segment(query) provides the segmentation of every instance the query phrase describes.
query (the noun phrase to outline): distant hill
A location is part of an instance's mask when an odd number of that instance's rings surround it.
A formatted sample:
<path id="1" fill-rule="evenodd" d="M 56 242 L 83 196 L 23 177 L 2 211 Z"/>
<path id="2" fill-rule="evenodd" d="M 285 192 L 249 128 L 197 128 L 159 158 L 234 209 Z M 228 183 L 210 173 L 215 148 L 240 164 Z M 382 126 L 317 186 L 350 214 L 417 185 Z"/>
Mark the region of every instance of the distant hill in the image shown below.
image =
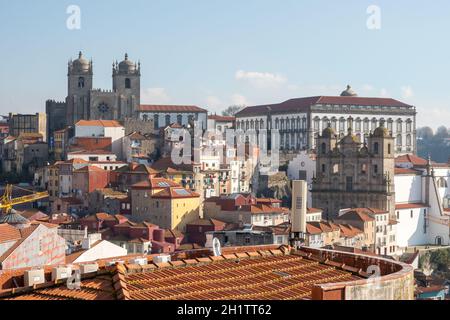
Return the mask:
<path id="1" fill-rule="evenodd" d="M 437 130 L 435 135 L 429 127 L 425 127 L 417 129 L 417 148 L 418 156 L 425 158 L 427 158 L 429 154 L 434 162 L 447 163 L 450 158 L 450 135 L 448 131 L 445 127 L 441 127 Z"/>

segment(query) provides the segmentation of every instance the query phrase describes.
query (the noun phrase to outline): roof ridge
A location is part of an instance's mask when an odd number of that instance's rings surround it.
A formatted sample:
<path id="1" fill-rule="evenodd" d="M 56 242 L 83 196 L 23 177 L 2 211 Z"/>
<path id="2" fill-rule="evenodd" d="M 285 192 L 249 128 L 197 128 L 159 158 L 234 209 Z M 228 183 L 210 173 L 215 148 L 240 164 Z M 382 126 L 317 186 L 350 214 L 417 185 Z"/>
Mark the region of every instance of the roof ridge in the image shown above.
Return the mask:
<path id="1" fill-rule="evenodd" d="M 116 294 L 117 299 L 120 300 L 130 300 L 130 295 L 127 287 L 126 280 L 126 272 L 125 267 L 121 264 L 116 264 L 115 268 L 113 272 L 112 280 L 112 284 Z"/>

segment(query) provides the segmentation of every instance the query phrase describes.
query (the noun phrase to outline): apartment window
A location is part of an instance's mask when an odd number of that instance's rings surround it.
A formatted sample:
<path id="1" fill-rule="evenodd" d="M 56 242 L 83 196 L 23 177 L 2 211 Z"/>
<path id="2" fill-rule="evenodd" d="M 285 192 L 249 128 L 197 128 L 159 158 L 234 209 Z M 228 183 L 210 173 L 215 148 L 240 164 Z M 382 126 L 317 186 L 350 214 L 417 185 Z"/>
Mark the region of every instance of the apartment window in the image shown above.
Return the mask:
<path id="1" fill-rule="evenodd" d="M 410 213 L 411 218 L 413 218 L 414 217 L 413 210 L 411 210 Z"/>

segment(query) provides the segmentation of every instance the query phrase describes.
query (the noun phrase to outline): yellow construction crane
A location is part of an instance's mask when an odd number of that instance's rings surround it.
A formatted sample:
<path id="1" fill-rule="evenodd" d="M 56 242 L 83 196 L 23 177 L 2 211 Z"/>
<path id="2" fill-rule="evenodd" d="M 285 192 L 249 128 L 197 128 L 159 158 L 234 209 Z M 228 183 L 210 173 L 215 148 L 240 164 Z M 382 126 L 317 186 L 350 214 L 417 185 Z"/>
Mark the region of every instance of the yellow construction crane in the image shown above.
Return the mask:
<path id="1" fill-rule="evenodd" d="M 36 192 L 8 184 L 5 188 L 4 194 L 0 198 L 0 210 L 4 210 L 4 213 L 9 213 L 13 207 L 13 206 L 25 203 L 32 202 L 49 197 L 48 191 L 42 192 Z M 13 187 L 22 190 L 33 193 L 31 194 L 20 197 L 14 198 L 12 196 Z"/>

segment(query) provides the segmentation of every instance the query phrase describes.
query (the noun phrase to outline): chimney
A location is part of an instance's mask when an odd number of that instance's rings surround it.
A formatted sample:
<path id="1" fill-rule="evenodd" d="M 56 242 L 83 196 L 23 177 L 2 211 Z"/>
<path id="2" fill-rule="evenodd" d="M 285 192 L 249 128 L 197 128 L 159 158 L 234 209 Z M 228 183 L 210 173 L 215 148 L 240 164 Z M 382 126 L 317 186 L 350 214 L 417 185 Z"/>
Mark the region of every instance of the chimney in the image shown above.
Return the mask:
<path id="1" fill-rule="evenodd" d="M 299 240 L 303 240 L 306 233 L 306 223 L 307 201 L 307 185 L 306 181 L 302 180 L 294 180 L 292 183 L 292 199 L 291 222 L 292 222 L 291 231 L 293 235 L 293 240 L 297 241 Z"/>

